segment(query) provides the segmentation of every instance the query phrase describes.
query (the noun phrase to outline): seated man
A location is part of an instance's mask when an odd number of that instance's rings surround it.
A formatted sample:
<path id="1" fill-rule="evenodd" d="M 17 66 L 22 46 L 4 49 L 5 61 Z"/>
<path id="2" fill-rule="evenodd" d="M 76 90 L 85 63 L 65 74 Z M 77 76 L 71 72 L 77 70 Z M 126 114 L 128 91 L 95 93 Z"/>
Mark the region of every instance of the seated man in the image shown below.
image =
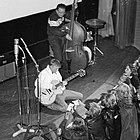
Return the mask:
<path id="1" fill-rule="evenodd" d="M 80 93 L 75 91 L 69 90 L 68 90 L 64 87 L 67 85 L 67 81 L 62 81 L 62 77 L 59 71 L 59 69 L 61 66 L 60 61 L 56 59 L 51 59 L 50 62 L 45 69 L 42 70 L 38 76 L 38 77 L 35 82 L 35 95 L 37 98 L 40 97 L 40 102 L 44 105 L 53 110 L 55 110 L 65 112 L 67 111 L 67 106 L 68 108 L 67 102 L 66 104 L 65 100 L 71 100 L 82 99 L 83 97 L 84 96 Z M 38 97 L 38 93 L 39 91 L 39 96 Z M 39 90 L 38 89 L 39 86 Z"/>

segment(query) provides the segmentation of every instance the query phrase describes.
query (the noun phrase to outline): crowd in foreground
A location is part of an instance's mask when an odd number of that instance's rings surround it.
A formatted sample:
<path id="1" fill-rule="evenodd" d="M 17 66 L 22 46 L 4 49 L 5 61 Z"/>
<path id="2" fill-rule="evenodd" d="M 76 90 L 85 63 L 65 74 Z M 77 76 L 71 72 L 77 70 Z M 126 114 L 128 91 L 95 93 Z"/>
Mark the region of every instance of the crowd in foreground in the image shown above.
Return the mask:
<path id="1" fill-rule="evenodd" d="M 105 93 L 101 93 L 101 95 L 100 99 L 89 99 L 87 100 L 83 103 L 79 100 L 72 102 L 69 106 L 68 112 L 65 114 L 65 118 L 60 125 L 58 130 L 58 139 L 63 140 L 119 140 L 139 140 L 140 114 L 140 62 L 140 58 L 133 63 L 134 64 L 128 64 L 126 67 L 125 71 L 115 87 Z"/>

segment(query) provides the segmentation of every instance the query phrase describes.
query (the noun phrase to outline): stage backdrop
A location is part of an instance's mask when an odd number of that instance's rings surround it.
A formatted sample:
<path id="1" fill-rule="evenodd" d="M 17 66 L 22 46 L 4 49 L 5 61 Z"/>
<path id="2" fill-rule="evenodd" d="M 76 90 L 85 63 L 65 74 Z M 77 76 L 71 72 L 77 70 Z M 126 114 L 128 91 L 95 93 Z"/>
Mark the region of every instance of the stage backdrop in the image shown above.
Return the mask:
<path id="1" fill-rule="evenodd" d="M 55 8 L 58 3 L 66 3 L 64 4 L 69 5 L 73 3 L 73 0 L 0 0 L 0 23 L 11 20 L 18 18 L 27 16 L 35 14 L 42 12 L 44 12 Z"/>

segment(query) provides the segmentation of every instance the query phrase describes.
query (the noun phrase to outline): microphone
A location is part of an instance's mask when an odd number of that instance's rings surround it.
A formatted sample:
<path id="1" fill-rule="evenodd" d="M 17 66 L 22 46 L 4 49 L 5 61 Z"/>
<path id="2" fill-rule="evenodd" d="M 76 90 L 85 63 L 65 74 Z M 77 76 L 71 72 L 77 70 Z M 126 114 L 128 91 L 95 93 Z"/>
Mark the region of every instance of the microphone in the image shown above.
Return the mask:
<path id="1" fill-rule="evenodd" d="M 14 48 L 15 60 L 16 64 L 18 64 L 18 58 L 19 48 L 18 43 L 19 45 L 19 39 L 14 39 Z"/>

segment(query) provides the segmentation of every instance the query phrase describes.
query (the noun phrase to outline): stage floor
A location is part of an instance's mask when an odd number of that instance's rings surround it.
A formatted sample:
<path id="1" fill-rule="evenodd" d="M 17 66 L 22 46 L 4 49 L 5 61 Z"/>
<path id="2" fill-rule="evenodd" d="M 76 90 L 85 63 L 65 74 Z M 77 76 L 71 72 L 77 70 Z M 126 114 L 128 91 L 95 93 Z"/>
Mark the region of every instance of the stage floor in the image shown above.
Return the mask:
<path id="1" fill-rule="evenodd" d="M 98 47 L 101 49 L 104 54 L 104 56 L 97 52 L 96 62 L 94 65 L 86 67 L 86 74 L 83 78 L 79 77 L 69 82 L 67 88 L 80 92 L 84 95 L 84 101 L 88 98 L 98 98 L 101 93 L 105 92 L 110 89 L 111 89 L 116 85 L 118 80 L 123 73 L 125 68 L 128 63 L 133 63 L 138 57 L 140 53 L 135 47 L 131 46 L 125 48 L 125 49 L 121 50 L 114 45 L 114 41 L 112 37 L 108 38 L 99 38 L 99 43 Z M 11 136 L 20 129 L 17 128 L 17 123 L 20 123 L 19 111 L 17 79 L 16 77 L 8 80 L 0 83 L 0 113 L 0 140 L 21 140 L 25 137 L 25 132 L 15 137 Z M 23 114 L 23 123 L 28 124 L 28 120 L 30 123 L 30 125 L 37 125 L 37 102 L 34 95 L 34 81 L 36 78 L 36 69 L 33 63 L 29 63 L 27 67 L 28 71 L 29 88 L 30 94 L 30 110 L 31 114 L 29 120 L 27 115 L 26 94 L 24 86 L 25 84 L 25 77 L 24 68 L 20 68 L 20 75 L 22 100 Z M 41 124 L 46 125 L 46 130 L 50 126 L 50 130 L 56 128 L 59 123 L 59 118 L 61 121 L 63 114 L 60 112 L 50 110 L 44 107 L 41 107 Z M 46 65 L 49 57 L 47 57 L 37 61 L 39 62 L 40 69 L 43 69 Z M 92 43 L 88 45 L 92 48 Z"/>

